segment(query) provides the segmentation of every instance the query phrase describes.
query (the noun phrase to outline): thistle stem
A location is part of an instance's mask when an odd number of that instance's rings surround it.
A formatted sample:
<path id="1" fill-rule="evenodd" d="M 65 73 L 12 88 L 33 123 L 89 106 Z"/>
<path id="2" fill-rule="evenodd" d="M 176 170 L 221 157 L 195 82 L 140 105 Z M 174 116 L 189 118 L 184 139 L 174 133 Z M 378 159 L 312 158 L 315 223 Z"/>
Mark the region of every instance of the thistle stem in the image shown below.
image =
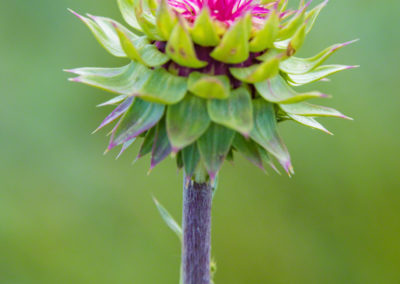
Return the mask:
<path id="1" fill-rule="evenodd" d="M 183 199 L 183 217 L 182 226 L 183 232 L 182 255 L 182 268 L 183 284 L 210 284 L 210 265 L 211 243 L 211 216 L 212 194 L 212 188 L 210 182 L 198 182 L 185 178 L 184 182 Z"/>

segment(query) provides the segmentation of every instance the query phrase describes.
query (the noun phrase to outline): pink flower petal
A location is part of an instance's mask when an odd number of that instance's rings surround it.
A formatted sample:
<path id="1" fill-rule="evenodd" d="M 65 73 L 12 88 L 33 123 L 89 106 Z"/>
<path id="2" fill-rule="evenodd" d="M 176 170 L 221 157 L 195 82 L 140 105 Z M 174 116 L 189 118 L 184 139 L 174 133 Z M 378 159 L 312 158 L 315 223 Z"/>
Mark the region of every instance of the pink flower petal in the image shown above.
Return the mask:
<path id="1" fill-rule="evenodd" d="M 264 5 L 257 3 L 253 0 L 168 0 L 170 6 L 176 10 L 177 12 L 190 21 L 193 22 L 202 9 L 207 7 L 210 11 L 212 17 L 217 20 L 226 24 L 230 25 L 238 18 L 250 12 L 254 17 L 261 18 L 270 13 L 270 9 L 266 8 Z M 271 8 L 271 5 L 267 6 Z"/>

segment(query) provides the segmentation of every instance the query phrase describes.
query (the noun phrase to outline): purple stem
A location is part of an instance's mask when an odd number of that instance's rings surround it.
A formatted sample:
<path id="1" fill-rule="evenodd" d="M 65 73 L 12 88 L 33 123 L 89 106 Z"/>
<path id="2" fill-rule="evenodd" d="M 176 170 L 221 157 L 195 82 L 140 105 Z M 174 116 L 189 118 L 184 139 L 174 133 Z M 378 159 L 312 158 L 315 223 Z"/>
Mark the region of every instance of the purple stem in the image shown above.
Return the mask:
<path id="1" fill-rule="evenodd" d="M 212 194 L 212 188 L 209 182 L 203 183 L 199 183 L 191 180 L 185 179 L 184 183 L 183 204 L 183 219 L 182 223 L 183 231 L 182 258 L 182 262 L 183 284 L 210 284 L 210 265 L 211 243 L 211 216 Z"/>

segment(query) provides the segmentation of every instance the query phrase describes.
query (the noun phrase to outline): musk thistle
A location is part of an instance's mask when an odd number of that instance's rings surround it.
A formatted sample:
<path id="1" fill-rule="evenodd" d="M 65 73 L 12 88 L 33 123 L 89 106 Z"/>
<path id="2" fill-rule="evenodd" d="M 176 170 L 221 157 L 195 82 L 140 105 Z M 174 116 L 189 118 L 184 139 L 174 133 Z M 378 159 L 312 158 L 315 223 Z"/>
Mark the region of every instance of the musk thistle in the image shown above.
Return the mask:
<path id="1" fill-rule="evenodd" d="M 319 81 L 325 81 L 327 76 L 356 66 L 322 65 L 332 54 L 353 41 L 334 45 L 309 58 L 300 58 L 295 56 L 312 28 L 326 1 L 311 9 L 303 0 L 297 10 L 287 9 L 288 1 L 254 0 L 118 0 L 121 12 L 130 29 L 112 19 L 90 15 L 86 17 L 72 12 L 87 25 L 102 46 L 114 56 L 128 58 L 128 65 L 116 68 L 81 68 L 66 71 L 79 75 L 71 80 L 106 90 L 118 95 L 100 106 L 117 105 L 101 124 L 97 130 L 115 121 L 107 151 L 121 145 L 123 153 L 138 137 L 144 137 L 138 156 L 140 158 L 151 152 L 151 170 L 171 154 L 176 157 L 177 167 L 184 170 L 186 180 L 184 192 L 210 190 L 224 161 L 233 158 L 234 152 L 238 152 L 258 167 L 264 170 L 264 165 L 274 166 L 273 159 L 277 160 L 289 175 L 294 172 L 288 150 L 278 133 L 277 124 L 283 121 L 290 121 L 329 133 L 315 118 L 320 117 L 330 117 L 349 118 L 334 109 L 308 103 L 308 99 L 329 97 L 325 94 L 317 91 L 298 93 L 292 88 Z M 187 205 L 184 209 L 184 235 L 192 220 L 186 214 L 199 214 L 210 207 L 209 194 L 202 196 L 184 196 Z M 210 283 L 209 277 L 186 262 L 195 260 L 184 257 L 182 269 L 184 284 Z M 197 213 L 189 212 L 197 205 L 189 203 L 197 198 L 198 203 L 206 201 Z M 206 240 L 204 253 L 209 256 L 209 240 Z M 185 246 L 185 242 L 192 241 L 184 237 L 183 251 L 193 249 Z M 203 234 L 196 237 L 209 236 L 209 228 Z M 208 223 L 210 218 L 207 214 L 202 222 Z M 209 261 L 205 267 L 209 270 Z"/>

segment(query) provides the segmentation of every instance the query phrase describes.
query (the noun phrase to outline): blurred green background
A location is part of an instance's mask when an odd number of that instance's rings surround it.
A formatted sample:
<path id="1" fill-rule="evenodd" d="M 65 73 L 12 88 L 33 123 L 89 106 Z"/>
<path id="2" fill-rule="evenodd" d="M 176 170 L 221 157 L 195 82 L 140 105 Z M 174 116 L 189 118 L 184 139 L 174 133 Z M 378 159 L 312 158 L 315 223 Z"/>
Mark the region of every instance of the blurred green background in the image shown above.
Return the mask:
<path id="1" fill-rule="evenodd" d="M 148 176 L 149 159 L 145 159 L 131 166 L 137 148 L 131 149 L 115 162 L 116 151 L 103 156 L 107 141 L 105 134 L 89 135 L 111 109 L 98 109 L 94 106 L 110 97 L 107 93 L 81 85 L 70 83 L 62 69 L 85 66 L 122 66 L 126 61 L 110 57 L 97 43 L 84 25 L 66 11 L 67 7 L 83 12 L 109 16 L 122 21 L 115 0 L 34 0 L 6 0 L 1 3 L 0 15 L 0 284 L 107 283 L 178 283 L 180 246 L 175 236 L 163 223 L 151 199 L 153 193 L 179 220 L 181 215 L 181 173 L 177 174 L 174 163 L 170 158 Z M 331 119 L 321 121 L 336 135 L 331 136 L 289 123 L 281 124 L 283 135 L 293 156 L 296 174 L 292 179 L 272 173 L 268 177 L 239 156 L 235 165 L 226 164 L 220 177 L 220 187 L 214 203 L 213 220 L 213 252 L 218 264 L 216 283 L 228 284 L 288 283 L 292 284 L 327 283 L 370 283 L 383 284 L 400 283 L 400 206 L 399 155 L 400 137 L 398 124 L 400 117 L 399 74 L 399 21 L 400 1 L 334 0 L 325 8 L 301 55 L 312 55 L 330 44 L 361 38 L 360 42 L 340 51 L 331 62 L 346 64 L 360 64 L 361 68 L 332 76 L 332 83 L 319 83 L 309 87 L 333 94 L 334 98 L 326 103 L 355 118 L 354 122 Z"/>

